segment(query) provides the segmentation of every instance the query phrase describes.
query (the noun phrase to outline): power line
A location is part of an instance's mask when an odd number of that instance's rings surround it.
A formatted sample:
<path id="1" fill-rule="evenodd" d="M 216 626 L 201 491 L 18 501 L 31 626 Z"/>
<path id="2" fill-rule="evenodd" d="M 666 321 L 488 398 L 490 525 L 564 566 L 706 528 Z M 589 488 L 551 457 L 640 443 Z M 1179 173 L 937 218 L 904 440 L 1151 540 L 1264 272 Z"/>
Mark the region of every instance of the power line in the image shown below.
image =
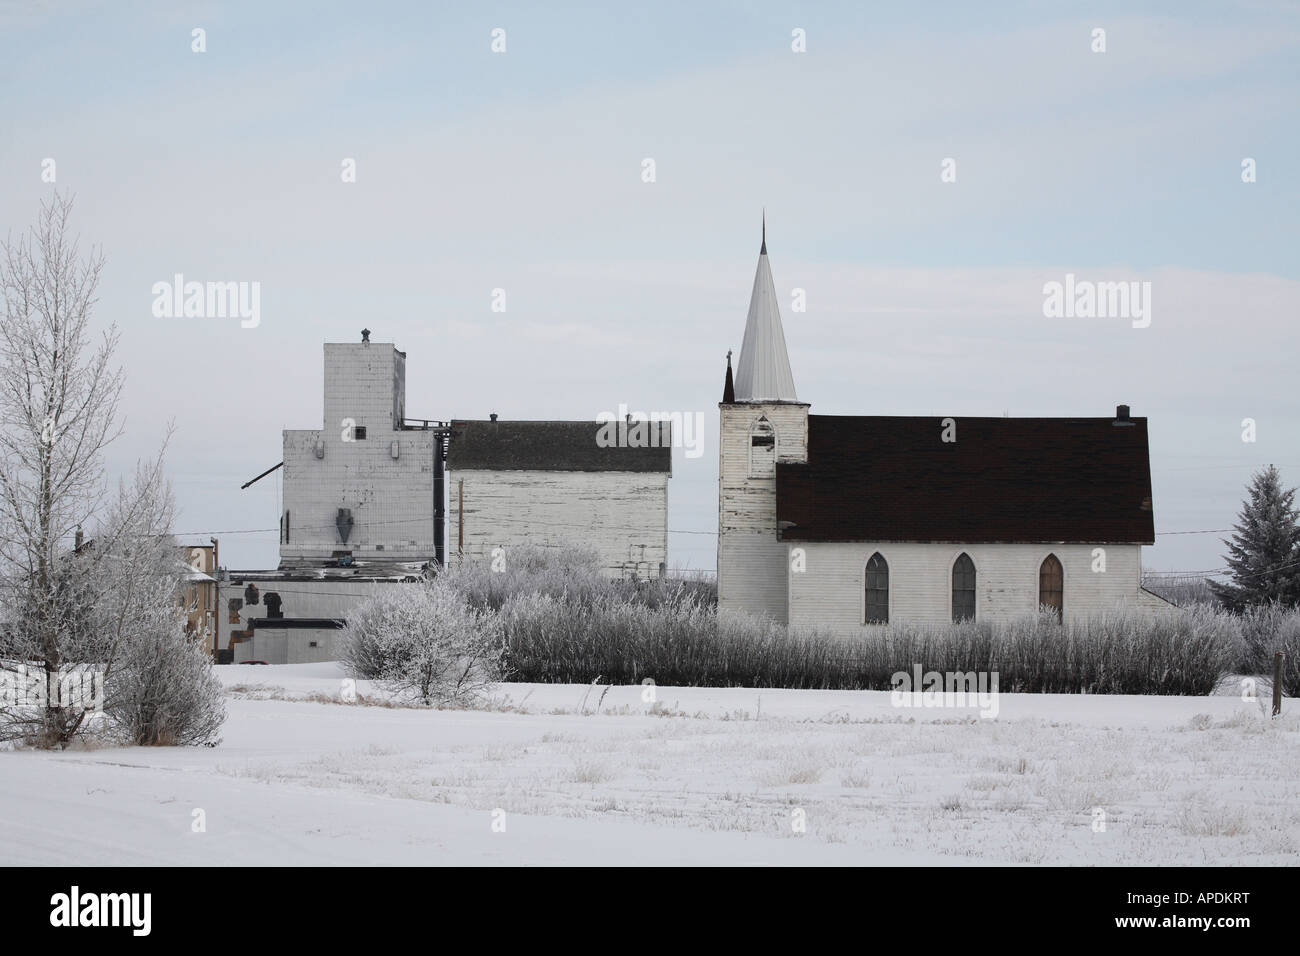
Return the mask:
<path id="1" fill-rule="evenodd" d="M 279 533 L 283 530 L 278 527 L 256 529 L 206 530 L 171 532 L 175 537 L 191 537 L 246 534 Z M 366 521 L 361 527 L 367 529 L 380 526 L 410 524 L 432 525 L 432 518 L 403 518 L 399 519 L 383 519 Z M 564 528 L 576 531 L 590 531 L 590 526 L 528 518 L 527 525 Z M 1165 536 L 1230 533 L 1236 528 L 1221 528 L 1155 532 L 1159 536 Z M 718 535 L 716 530 L 670 528 L 666 531 L 676 534 Z M 334 525 L 314 526 L 295 525 L 292 529 L 302 531 L 327 531 L 336 529 Z M 603 529 L 612 530 L 643 531 L 648 530 L 643 526 L 602 525 Z"/>

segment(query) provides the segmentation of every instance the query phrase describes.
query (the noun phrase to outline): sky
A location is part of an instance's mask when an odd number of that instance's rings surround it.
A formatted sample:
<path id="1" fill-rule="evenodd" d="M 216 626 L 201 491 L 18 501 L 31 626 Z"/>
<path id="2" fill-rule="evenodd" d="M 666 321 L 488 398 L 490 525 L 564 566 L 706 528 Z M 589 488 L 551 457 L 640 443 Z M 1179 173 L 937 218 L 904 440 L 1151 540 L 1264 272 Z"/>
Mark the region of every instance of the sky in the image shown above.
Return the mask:
<path id="1" fill-rule="evenodd" d="M 1143 563 L 1162 572 L 1221 569 L 1223 533 L 1234 522 L 1251 472 L 1275 462 L 1289 487 L 1300 482 L 1300 5 L 1293 3 L 657 3 L 653 4 L 48 2 L 0 0 L 0 229 L 12 236 L 30 226 L 53 189 L 75 196 L 74 229 L 107 256 L 95 322 L 119 328 L 125 429 L 107 460 L 114 477 L 155 453 L 170 422 L 175 428 L 167 456 L 185 542 L 220 537 L 222 564 L 245 569 L 276 566 L 279 473 L 242 492 L 239 485 L 281 460 L 281 430 L 321 427 L 323 342 L 358 342 L 361 328 L 407 352 L 407 415 L 432 418 L 585 419 L 620 408 L 703 415 L 702 454 L 676 449 L 670 490 L 670 566 L 715 567 L 718 411 L 727 350 L 739 350 L 766 209 L 768 245 L 796 387 L 814 414 L 1108 416 L 1122 402 L 1149 422 L 1157 542 Z M 188 280 L 260 283 L 260 319 L 155 317 L 153 285 L 179 274 Z M 1044 315 L 1045 283 L 1150 282 L 1150 320 Z"/>

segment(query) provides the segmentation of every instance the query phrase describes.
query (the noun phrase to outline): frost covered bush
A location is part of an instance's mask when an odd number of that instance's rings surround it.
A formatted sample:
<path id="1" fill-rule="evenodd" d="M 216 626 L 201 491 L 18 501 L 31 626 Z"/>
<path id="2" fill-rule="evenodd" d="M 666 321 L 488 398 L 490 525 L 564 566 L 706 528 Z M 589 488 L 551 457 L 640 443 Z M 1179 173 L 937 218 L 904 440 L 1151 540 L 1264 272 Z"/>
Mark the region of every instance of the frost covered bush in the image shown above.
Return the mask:
<path id="1" fill-rule="evenodd" d="M 843 634 L 786 627 L 768 619 L 712 609 L 687 596 L 648 607 L 609 599 L 576 606 L 546 594 L 513 597 L 501 610 L 512 679 L 527 681 L 637 683 L 649 677 L 659 684 L 842 689 L 890 689 L 893 674 L 920 666 L 926 671 L 998 671 L 1000 691 L 1068 693 L 1208 694 L 1233 667 L 1239 652 L 1239 636 L 1232 616 L 1206 607 L 1157 618 L 1120 611 L 1061 626 L 1051 615 L 1040 615 L 1004 624 L 971 623 L 943 626 L 893 624 Z"/>
<path id="2" fill-rule="evenodd" d="M 1240 618 L 1243 647 L 1242 672 L 1249 674 L 1273 675 L 1275 653 L 1280 651 L 1284 654 L 1283 685 L 1284 693 L 1291 697 L 1300 696 L 1300 608 L 1288 608 L 1276 603 L 1254 606 L 1245 610 Z"/>
<path id="3" fill-rule="evenodd" d="M 705 605 L 716 605 L 716 582 L 698 577 L 659 579 L 608 578 L 601 572 L 601 561 L 596 551 L 584 545 L 562 543 L 551 546 L 524 544 L 503 549 L 496 557 L 479 561 L 467 560 L 441 572 L 438 577 L 439 583 L 460 593 L 471 606 L 499 610 L 512 598 L 537 594 L 550 596 L 573 605 L 584 606 L 605 602 L 624 602 L 652 607 L 690 597 Z"/>
<path id="4" fill-rule="evenodd" d="M 59 554 L 42 595 L 38 575 L 15 576 L 0 617 L 8 625 L 0 630 L 0 671 L 40 673 L 46 680 L 69 671 L 100 675 L 103 710 L 74 704 L 0 706 L 0 737 L 43 747 L 64 747 L 78 736 L 93 736 L 128 745 L 183 745 L 213 742 L 225 717 L 223 696 L 208 653 L 183 633 L 184 613 L 179 604 L 179 563 L 176 543 L 164 530 L 170 527 L 173 507 L 170 491 L 161 483 L 160 460 L 139 471 L 134 486 L 121 485 L 116 499 L 110 498 L 86 546 Z"/>
<path id="5" fill-rule="evenodd" d="M 225 717 L 223 689 L 214 671 L 211 655 L 201 644 L 184 633 L 182 623 L 169 613 L 155 613 L 151 619 L 137 621 L 130 641 L 106 680 L 105 712 L 109 736 L 124 744 L 143 746 L 196 745 L 216 742 Z"/>
<path id="6" fill-rule="evenodd" d="M 495 611 L 468 605 L 463 594 L 439 582 L 433 584 L 389 589 L 358 607 L 349 615 L 343 636 L 341 661 L 354 676 L 375 680 L 399 697 L 429 705 L 461 706 L 473 703 L 500 676 L 503 644 L 502 627 Z"/>
<path id="7" fill-rule="evenodd" d="M 608 582 L 600 574 L 598 557 L 593 550 L 579 546 L 544 547 L 532 545 L 519 545 L 505 549 L 496 557 L 479 561 L 466 560 L 441 572 L 437 579 L 439 586 L 459 593 L 467 603 L 477 608 L 498 610 L 512 597 L 519 594 L 545 594 L 576 604 L 588 603 L 608 588 Z"/>

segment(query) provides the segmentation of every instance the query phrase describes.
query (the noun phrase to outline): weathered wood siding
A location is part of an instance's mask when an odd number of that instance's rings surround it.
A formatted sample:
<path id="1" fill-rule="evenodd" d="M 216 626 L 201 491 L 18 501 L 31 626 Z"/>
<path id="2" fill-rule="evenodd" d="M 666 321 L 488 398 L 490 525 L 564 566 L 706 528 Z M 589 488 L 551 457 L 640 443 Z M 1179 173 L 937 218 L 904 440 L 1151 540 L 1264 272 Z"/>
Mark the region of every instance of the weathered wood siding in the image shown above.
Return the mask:
<path id="1" fill-rule="evenodd" d="M 804 548 L 806 571 L 789 575 L 790 624 L 848 628 L 865 626 L 865 564 L 878 550 L 889 564 L 889 621 L 939 625 L 951 621 L 951 576 L 953 562 L 965 551 L 976 566 L 976 620 L 1004 621 L 1035 612 L 1038 605 L 1039 566 L 1049 553 L 1058 556 L 1064 571 L 1064 615 L 1071 620 L 1124 605 L 1147 610 L 1155 607 L 1140 591 L 1141 545 L 1085 545 L 901 543 L 813 543 L 785 542 L 787 553 L 794 548 Z M 1093 547 L 1105 547 L 1106 571 L 1093 572 Z"/>
<path id="2" fill-rule="evenodd" d="M 350 551 L 359 558 L 419 562 L 433 558 L 433 433 L 428 431 L 396 431 L 382 423 L 371 426 L 366 440 L 343 442 L 340 429 L 286 430 L 283 434 L 283 508 L 288 514 L 288 540 L 282 528 L 280 552 L 283 563 L 321 561 L 339 550 Z M 350 508 L 354 524 L 346 543 L 342 541 L 335 522 L 339 508 Z M 318 441 L 325 445 L 324 457 L 318 460 L 313 452 Z M 392 458 L 392 442 L 399 442 L 398 459 Z"/>
<path id="3" fill-rule="evenodd" d="M 599 553 L 605 573 L 614 576 L 656 577 L 667 560 L 668 473 L 640 472 L 575 472 L 520 470 L 501 471 L 464 470 L 448 473 L 449 512 L 447 534 L 449 561 L 456 562 L 461 523 L 459 503 L 463 481 L 464 517 L 464 559 L 489 561 L 496 547 L 508 548 L 525 543 L 547 546 L 568 542 L 593 547 Z"/>
<path id="4" fill-rule="evenodd" d="M 767 614 L 784 623 L 788 616 L 787 550 L 777 537 L 775 485 L 775 474 L 755 478 L 750 471 L 750 439 L 753 426 L 762 417 L 766 417 L 776 431 L 776 461 L 806 461 L 808 404 L 756 403 L 720 406 L 719 522 L 718 561 L 719 606 L 723 609 Z"/>

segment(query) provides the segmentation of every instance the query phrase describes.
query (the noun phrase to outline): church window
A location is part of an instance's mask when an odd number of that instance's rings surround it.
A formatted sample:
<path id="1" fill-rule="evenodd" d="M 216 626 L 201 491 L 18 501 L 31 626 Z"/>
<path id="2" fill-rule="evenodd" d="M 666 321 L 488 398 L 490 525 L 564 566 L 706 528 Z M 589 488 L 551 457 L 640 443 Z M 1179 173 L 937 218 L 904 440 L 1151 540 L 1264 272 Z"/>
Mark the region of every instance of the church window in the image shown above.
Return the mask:
<path id="1" fill-rule="evenodd" d="M 750 477 L 771 477 L 774 473 L 776 454 L 776 433 L 770 422 L 764 416 L 754 423 L 750 435 Z"/>
<path id="2" fill-rule="evenodd" d="M 882 555 L 877 551 L 866 564 L 866 601 L 865 624 L 887 624 L 889 619 L 889 567 Z"/>
<path id="3" fill-rule="evenodd" d="M 1055 554 L 1049 554 L 1041 564 L 1039 572 L 1039 607 L 1053 613 L 1059 623 L 1063 617 L 1063 566 Z"/>
<path id="4" fill-rule="evenodd" d="M 974 620 L 976 616 L 976 569 L 969 555 L 962 553 L 955 561 L 952 572 L 952 619 L 955 624 L 967 620 Z"/>

